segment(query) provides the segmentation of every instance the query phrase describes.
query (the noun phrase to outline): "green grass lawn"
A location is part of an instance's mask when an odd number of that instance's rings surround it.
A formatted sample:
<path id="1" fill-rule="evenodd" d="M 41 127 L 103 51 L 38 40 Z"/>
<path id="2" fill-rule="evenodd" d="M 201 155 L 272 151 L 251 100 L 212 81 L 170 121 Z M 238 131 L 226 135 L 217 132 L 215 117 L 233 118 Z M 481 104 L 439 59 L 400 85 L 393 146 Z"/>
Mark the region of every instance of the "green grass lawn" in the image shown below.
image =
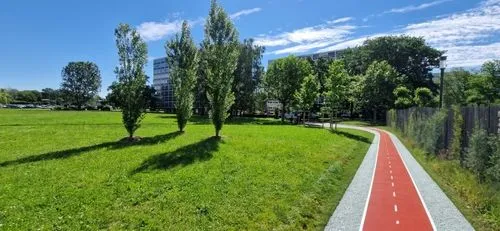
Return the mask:
<path id="1" fill-rule="evenodd" d="M 459 209 L 476 230 L 500 230 L 500 185 L 494 185 L 490 183 L 479 183 L 478 179 L 468 170 L 461 167 L 458 161 L 445 160 L 429 156 L 422 149 L 418 148 L 412 140 L 403 136 L 400 132 L 388 127 L 380 127 L 386 130 L 390 131 L 397 135 L 417 160 Z"/>
<path id="2" fill-rule="evenodd" d="M 373 135 L 353 130 L 344 130 L 338 134 L 325 130 L 286 125 L 277 125 L 276 121 L 265 119 L 247 119 L 233 120 L 222 129 L 223 141 L 211 138 L 214 129 L 205 119 L 197 118 L 187 125 L 186 134 L 177 133 L 174 115 L 148 113 L 136 135 L 143 137 L 140 142 L 129 144 L 120 141 L 127 134 L 121 123 L 121 114 L 114 112 L 67 112 L 0 110 L 0 229 L 9 230 L 81 230 L 111 229 L 204 230 L 270 230 L 323 229 L 367 151 Z"/>

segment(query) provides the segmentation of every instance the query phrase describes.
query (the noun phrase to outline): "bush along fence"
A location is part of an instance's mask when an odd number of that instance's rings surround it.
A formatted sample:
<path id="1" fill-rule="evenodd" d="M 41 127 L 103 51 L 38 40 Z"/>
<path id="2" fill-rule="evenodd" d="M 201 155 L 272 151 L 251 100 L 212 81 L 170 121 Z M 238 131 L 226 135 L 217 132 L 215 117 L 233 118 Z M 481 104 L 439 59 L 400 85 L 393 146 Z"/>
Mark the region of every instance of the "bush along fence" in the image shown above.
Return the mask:
<path id="1" fill-rule="evenodd" d="M 427 108 L 414 108 L 399 110 L 391 110 L 387 112 L 387 125 L 400 131 L 406 136 L 410 138 L 420 147 L 430 155 L 437 155 L 442 158 L 455 160 L 459 160 L 462 167 L 466 167 L 476 174 L 481 181 L 486 180 L 490 180 L 500 182 L 500 106 L 478 106 L 462 107 L 455 106 L 447 109 Z"/>

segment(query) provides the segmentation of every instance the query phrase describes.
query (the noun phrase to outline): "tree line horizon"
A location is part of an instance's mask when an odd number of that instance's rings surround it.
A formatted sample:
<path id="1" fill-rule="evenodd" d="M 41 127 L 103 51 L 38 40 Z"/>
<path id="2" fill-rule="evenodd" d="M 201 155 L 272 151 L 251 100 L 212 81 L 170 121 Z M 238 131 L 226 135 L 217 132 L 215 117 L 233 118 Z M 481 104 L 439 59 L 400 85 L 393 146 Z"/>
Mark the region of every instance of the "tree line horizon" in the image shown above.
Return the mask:
<path id="1" fill-rule="evenodd" d="M 194 43 L 188 23 L 184 21 L 181 31 L 172 39 L 166 42 L 165 47 L 171 82 L 174 88 L 176 111 L 179 130 L 183 131 L 187 122 L 192 115 L 195 102 L 206 108 L 215 128 L 215 135 L 219 138 L 225 119 L 232 115 L 252 114 L 265 107 L 265 101 L 271 99 L 277 100 L 282 104 L 281 119 L 286 112 L 301 110 L 304 117 L 307 112 L 321 112 L 331 117 L 347 111 L 351 117 L 371 118 L 375 121 L 384 117 L 386 111 L 393 108 L 402 109 L 415 106 L 426 107 L 437 107 L 438 84 L 433 81 L 432 69 L 438 66 L 440 57 L 446 52 L 428 46 L 423 38 L 403 35 L 380 37 L 366 40 L 361 46 L 346 49 L 340 59 L 303 59 L 293 55 L 272 61 L 265 71 L 261 62 L 265 48 L 255 44 L 253 39 L 245 39 L 240 43 L 238 32 L 231 20 L 216 0 L 212 0 L 204 31 L 206 35 L 198 48 Z M 157 104 L 153 88 L 147 84 L 149 78 L 144 71 L 147 60 L 147 46 L 135 29 L 127 24 L 120 24 L 115 31 L 120 64 L 115 70 L 117 78 L 108 89 L 107 101 L 122 109 L 123 120 L 131 139 L 138 128 L 147 108 Z M 96 97 L 101 85 L 100 71 L 96 64 L 89 62 L 70 62 L 62 71 L 63 79 L 60 90 L 48 89 L 37 95 L 36 91 L 17 91 L 6 89 L 0 89 L 0 103 L 40 100 L 43 94 L 53 100 L 75 104 L 80 107 Z M 500 98 L 500 60 L 485 62 L 480 72 L 475 73 L 459 68 L 445 73 L 444 105 L 491 104 L 498 103 Z M 201 110 L 200 114 L 204 115 L 205 111 Z"/>

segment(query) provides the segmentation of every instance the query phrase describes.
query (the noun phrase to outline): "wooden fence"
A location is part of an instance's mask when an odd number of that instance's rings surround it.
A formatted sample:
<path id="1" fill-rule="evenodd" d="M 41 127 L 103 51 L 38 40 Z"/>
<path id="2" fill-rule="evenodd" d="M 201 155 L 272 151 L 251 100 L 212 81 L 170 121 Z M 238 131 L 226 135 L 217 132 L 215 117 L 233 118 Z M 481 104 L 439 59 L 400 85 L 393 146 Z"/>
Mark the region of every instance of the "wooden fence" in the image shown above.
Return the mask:
<path id="1" fill-rule="evenodd" d="M 476 126 L 487 131 L 490 134 L 500 134 L 500 105 L 495 106 L 479 106 L 481 107 L 474 106 L 462 107 L 461 112 L 464 122 L 462 126 L 462 141 L 461 145 L 464 149 L 468 147 L 471 134 Z M 415 116 L 415 118 L 429 118 L 440 110 L 436 108 L 409 108 L 411 109 L 397 110 L 396 109 L 395 114 L 386 116 L 387 120 L 387 125 L 392 126 L 401 131 L 406 132 L 410 116 Z M 442 124 L 443 128 L 439 141 L 440 143 L 439 147 L 445 149 L 449 149 L 450 147 L 453 135 L 453 126 L 454 122 L 453 111 L 452 109 L 448 109 L 446 118 Z"/>

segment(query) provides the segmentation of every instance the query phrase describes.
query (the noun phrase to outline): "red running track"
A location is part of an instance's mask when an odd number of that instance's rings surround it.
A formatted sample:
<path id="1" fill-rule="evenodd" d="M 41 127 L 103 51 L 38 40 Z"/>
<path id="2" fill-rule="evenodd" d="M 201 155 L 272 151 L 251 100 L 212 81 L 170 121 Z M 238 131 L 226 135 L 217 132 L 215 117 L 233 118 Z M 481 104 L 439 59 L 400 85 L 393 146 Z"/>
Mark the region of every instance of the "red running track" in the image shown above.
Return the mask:
<path id="1" fill-rule="evenodd" d="M 376 130 L 380 133 L 380 140 L 372 186 L 367 207 L 365 213 L 364 221 L 362 225 L 362 230 L 382 230 L 386 231 L 397 230 L 417 230 L 422 231 L 429 230 L 433 230 L 433 226 L 414 184 L 399 154 L 388 133 L 380 130 Z"/>

